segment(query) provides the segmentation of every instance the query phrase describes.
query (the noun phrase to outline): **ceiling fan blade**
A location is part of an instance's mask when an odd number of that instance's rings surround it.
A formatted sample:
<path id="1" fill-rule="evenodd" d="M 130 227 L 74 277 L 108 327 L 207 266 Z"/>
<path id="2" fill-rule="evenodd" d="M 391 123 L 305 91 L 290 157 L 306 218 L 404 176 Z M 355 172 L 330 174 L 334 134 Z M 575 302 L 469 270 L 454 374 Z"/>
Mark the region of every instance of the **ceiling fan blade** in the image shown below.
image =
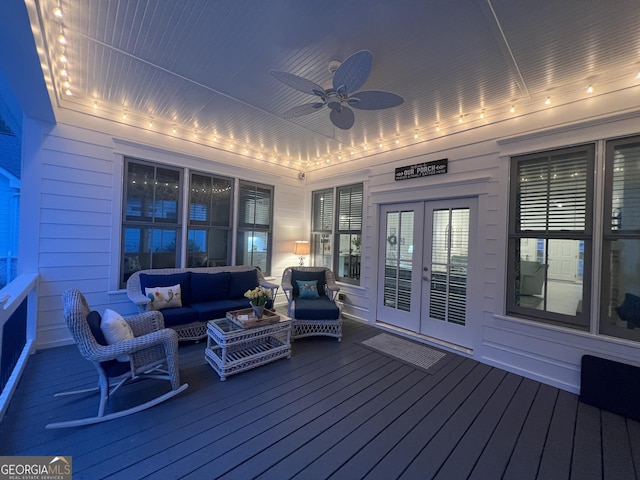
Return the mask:
<path id="1" fill-rule="evenodd" d="M 330 119 L 333 124 L 337 127 L 341 129 L 346 130 L 350 129 L 353 125 L 355 120 L 355 116 L 353 110 L 346 106 L 342 106 L 342 109 L 332 109 L 330 115 Z"/>
<path id="2" fill-rule="evenodd" d="M 283 113 L 280 117 L 287 118 L 293 118 L 310 114 L 317 111 L 325 104 L 321 102 L 314 102 L 300 105 L 292 108 Z"/>
<path id="3" fill-rule="evenodd" d="M 349 94 L 355 92 L 364 85 L 370 73 L 372 66 L 372 55 L 370 51 L 366 50 L 362 50 L 353 54 L 343 61 L 334 74 L 333 81 L 333 89 L 342 94 Z"/>
<path id="4" fill-rule="evenodd" d="M 348 99 L 349 105 L 355 108 L 363 110 L 375 110 L 391 108 L 401 105 L 404 101 L 402 97 L 393 93 L 382 91 L 361 91 L 363 92 L 358 92 Z"/>
<path id="5" fill-rule="evenodd" d="M 283 83 L 299 91 L 313 95 L 316 95 L 320 97 L 324 97 L 324 89 L 316 83 L 302 77 L 286 72 L 272 70 L 271 73 L 274 77 Z"/>

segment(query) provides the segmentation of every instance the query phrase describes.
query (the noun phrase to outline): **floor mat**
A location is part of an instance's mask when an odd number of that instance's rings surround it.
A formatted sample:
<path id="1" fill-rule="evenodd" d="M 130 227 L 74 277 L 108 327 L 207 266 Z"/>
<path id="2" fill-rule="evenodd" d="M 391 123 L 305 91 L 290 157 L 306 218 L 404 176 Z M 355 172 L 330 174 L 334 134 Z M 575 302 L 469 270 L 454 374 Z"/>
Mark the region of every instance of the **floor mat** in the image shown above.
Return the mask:
<path id="1" fill-rule="evenodd" d="M 410 364 L 421 368 L 431 373 L 437 366 L 440 361 L 448 357 L 447 353 L 429 347 L 425 345 L 384 333 L 381 333 L 360 343 L 365 346 L 403 361 Z"/>

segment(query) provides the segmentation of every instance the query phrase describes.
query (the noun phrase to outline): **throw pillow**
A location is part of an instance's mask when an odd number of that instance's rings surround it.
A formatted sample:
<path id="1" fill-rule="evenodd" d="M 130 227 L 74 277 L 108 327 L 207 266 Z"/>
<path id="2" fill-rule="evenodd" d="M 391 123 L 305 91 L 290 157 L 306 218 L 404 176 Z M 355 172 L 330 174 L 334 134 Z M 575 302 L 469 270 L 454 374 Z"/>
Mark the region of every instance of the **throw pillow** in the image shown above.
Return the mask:
<path id="1" fill-rule="evenodd" d="M 303 299 L 318 299 L 319 297 L 317 286 L 317 280 L 310 281 L 296 280 L 299 292 L 299 297 Z"/>
<path id="2" fill-rule="evenodd" d="M 113 344 L 132 339 L 134 338 L 134 336 L 131 328 L 121 315 L 114 311 L 109 309 L 106 309 L 103 314 L 100 327 L 105 339 L 108 344 Z M 123 355 L 116 358 L 117 360 L 123 362 L 129 361 L 129 355 Z"/>
<path id="3" fill-rule="evenodd" d="M 145 294 L 151 301 L 148 306 L 149 310 L 160 310 L 170 308 L 182 307 L 181 292 L 180 284 L 164 287 L 150 287 L 145 288 Z"/>
<path id="4" fill-rule="evenodd" d="M 325 286 L 326 282 L 324 270 L 318 271 L 306 271 L 302 270 L 292 269 L 291 284 L 292 282 L 293 292 L 294 296 L 299 296 L 299 291 L 297 282 L 298 280 L 307 282 L 315 280 L 317 281 L 317 286 L 318 294 L 322 296 L 325 294 Z"/>
<path id="5" fill-rule="evenodd" d="M 95 339 L 98 344 L 104 346 L 108 345 L 108 344 L 101 329 L 101 323 L 102 319 L 100 314 L 96 311 L 91 311 L 87 317 L 87 322 L 93 335 Z"/>

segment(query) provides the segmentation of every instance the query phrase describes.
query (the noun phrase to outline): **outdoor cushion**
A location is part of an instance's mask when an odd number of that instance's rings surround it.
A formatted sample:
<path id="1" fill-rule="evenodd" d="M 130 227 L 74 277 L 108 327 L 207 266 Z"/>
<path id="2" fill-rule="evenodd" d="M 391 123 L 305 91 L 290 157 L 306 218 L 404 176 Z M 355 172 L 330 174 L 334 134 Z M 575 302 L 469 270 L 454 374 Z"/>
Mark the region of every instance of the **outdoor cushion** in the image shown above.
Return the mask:
<path id="1" fill-rule="evenodd" d="M 93 335 L 95 339 L 98 344 L 104 346 L 108 345 L 108 344 L 100 327 L 102 318 L 98 311 L 91 311 L 87 317 L 87 322 Z"/>
<path id="2" fill-rule="evenodd" d="M 206 302 L 218 300 L 224 300 L 229 298 L 229 289 L 231 276 L 230 272 L 211 273 L 198 273 L 192 272 L 191 277 L 191 302 L 194 303 Z"/>
<path id="3" fill-rule="evenodd" d="M 192 308 L 197 312 L 199 321 L 203 322 L 215 319 L 224 318 L 227 312 L 235 310 L 250 308 L 249 300 L 245 298 L 238 298 L 234 299 L 230 299 L 207 302 L 203 302 L 192 305 Z"/>
<path id="4" fill-rule="evenodd" d="M 174 308 L 162 310 L 165 326 L 169 327 L 177 325 L 181 325 L 199 321 L 198 312 L 192 308 L 182 306 L 184 307 Z"/>
<path id="5" fill-rule="evenodd" d="M 134 337 L 133 331 L 129 325 L 120 314 L 110 309 L 105 309 L 100 326 L 105 339 L 108 344 L 114 344 L 133 339 Z M 129 360 L 129 355 L 122 355 L 116 358 L 121 362 L 125 362 Z"/>
<path id="6" fill-rule="evenodd" d="M 293 296 L 296 297 L 300 295 L 297 280 L 306 281 L 311 281 L 316 280 L 318 293 L 321 296 L 325 294 L 325 290 L 324 287 L 326 282 L 325 277 L 324 271 L 305 271 L 293 269 L 291 271 L 291 282 L 293 290 Z"/>
<path id="7" fill-rule="evenodd" d="M 339 319 L 340 311 L 336 304 L 323 294 L 317 299 L 305 299 L 299 297 L 295 299 L 295 318 L 299 320 L 334 320 Z"/>
<path id="8" fill-rule="evenodd" d="M 140 284 L 142 293 L 146 295 L 145 288 L 158 287 L 167 287 L 180 284 L 182 299 L 182 303 L 187 305 L 191 303 L 190 295 L 191 285 L 191 276 L 190 272 L 183 272 L 185 273 L 165 274 L 140 274 Z"/>
<path id="9" fill-rule="evenodd" d="M 300 280 L 296 281 L 299 291 L 299 298 L 306 299 L 318 299 L 319 297 L 317 285 L 317 280 L 308 281 Z"/>
<path id="10" fill-rule="evenodd" d="M 161 310 L 171 308 L 182 307 L 181 292 L 180 283 L 175 285 L 166 287 L 149 287 L 145 288 L 145 295 L 152 300 L 148 307 L 151 310 Z"/>
<path id="11" fill-rule="evenodd" d="M 245 292 L 248 290 L 254 289 L 259 283 L 258 281 L 257 270 L 253 269 L 254 270 L 232 272 L 229 290 L 229 298 L 232 299 L 243 297 Z"/>

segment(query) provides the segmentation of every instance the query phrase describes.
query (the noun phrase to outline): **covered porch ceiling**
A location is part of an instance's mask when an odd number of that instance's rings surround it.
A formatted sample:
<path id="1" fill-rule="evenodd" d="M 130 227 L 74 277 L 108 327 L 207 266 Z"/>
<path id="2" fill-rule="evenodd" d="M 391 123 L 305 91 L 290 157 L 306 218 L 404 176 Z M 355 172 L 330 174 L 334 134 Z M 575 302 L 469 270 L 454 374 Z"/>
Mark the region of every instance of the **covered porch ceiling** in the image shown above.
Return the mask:
<path id="1" fill-rule="evenodd" d="M 191 0 L 168 2 L 149 0 L 25 0 L 54 109 L 73 110 L 177 137 L 268 164 L 276 164 L 302 171 L 310 171 L 367 157 L 374 164 L 379 153 L 425 142 L 436 137 L 621 90 L 640 87 L 640 11 L 637 0 L 579 2 L 551 0 L 399 0 L 307 1 Z M 296 90 L 273 77 L 271 70 L 290 72 L 326 88 L 331 84 L 330 61 L 342 61 L 360 49 L 372 52 L 372 70 L 361 90 L 384 90 L 403 96 L 404 104 L 384 110 L 355 110 L 354 127 L 344 130 L 333 126 L 326 106 L 304 116 L 284 118 L 283 113 L 295 106 L 316 101 L 317 97 Z"/>

